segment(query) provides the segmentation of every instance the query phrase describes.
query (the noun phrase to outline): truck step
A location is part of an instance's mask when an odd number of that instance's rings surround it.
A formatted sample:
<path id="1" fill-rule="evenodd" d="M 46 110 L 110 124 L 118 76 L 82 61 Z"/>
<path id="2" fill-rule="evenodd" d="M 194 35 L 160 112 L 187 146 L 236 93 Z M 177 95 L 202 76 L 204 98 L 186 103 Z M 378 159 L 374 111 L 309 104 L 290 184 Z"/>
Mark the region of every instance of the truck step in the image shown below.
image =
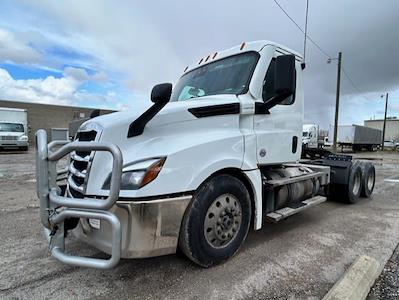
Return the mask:
<path id="1" fill-rule="evenodd" d="M 317 205 L 326 201 L 327 199 L 326 197 L 322 196 L 316 196 L 311 198 L 310 198 L 301 202 L 302 205 L 298 206 L 297 208 L 285 207 L 270 213 L 266 214 L 266 219 L 271 222 L 276 223 L 292 215 L 309 208 Z"/>

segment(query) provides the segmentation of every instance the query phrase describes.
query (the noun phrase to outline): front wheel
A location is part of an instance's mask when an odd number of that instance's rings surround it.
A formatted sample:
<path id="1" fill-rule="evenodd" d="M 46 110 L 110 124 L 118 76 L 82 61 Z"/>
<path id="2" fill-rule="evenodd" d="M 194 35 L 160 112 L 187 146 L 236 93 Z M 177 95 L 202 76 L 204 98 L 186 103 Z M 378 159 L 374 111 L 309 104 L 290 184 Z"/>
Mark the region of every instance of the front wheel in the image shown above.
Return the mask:
<path id="1" fill-rule="evenodd" d="M 210 267 L 218 264 L 229 258 L 235 254 L 245 239 L 249 230 L 252 210 L 250 196 L 244 184 L 236 178 L 229 175 L 218 175 L 209 180 L 198 189 L 186 211 L 181 228 L 179 242 L 179 247 L 188 258 L 202 267 Z"/>

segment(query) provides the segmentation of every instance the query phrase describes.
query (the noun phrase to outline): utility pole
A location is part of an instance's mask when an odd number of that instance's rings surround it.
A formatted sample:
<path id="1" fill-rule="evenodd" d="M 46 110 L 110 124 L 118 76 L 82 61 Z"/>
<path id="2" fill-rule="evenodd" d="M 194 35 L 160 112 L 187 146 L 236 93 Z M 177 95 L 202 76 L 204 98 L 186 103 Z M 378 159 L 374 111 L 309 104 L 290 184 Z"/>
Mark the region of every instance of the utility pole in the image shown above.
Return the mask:
<path id="1" fill-rule="evenodd" d="M 387 114 L 388 102 L 389 93 L 386 93 L 386 97 L 385 110 L 383 126 L 382 143 L 381 148 L 382 146 L 382 150 L 384 150 L 385 135 L 386 125 Z"/>
<path id="2" fill-rule="evenodd" d="M 339 108 L 340 87 L 341 70 L 342 52 L 339 52 L 338 57 L 338 65 L 337 78 L 336 97 L 335 115 L 334 128 L 334 133 L 333 146 L 333 150 L 336 151 L 337 145 L 338 122 Z"/>

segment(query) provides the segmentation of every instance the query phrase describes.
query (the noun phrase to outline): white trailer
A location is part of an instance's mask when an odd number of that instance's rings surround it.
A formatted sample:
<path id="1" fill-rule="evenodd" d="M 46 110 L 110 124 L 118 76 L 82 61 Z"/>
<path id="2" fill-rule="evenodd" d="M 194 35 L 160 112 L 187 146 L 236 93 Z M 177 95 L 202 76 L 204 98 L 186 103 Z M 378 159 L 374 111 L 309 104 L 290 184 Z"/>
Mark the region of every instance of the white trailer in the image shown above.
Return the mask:
<path id="1" fill-rule="evenodd" d="M 381 144 L 382 140 L 382 131 L 378 129 L 357 125 L 338 125 L 337 141 L 337 145 L 344 147 L 351 147 L 355 151 L 359 151 L 365 149 L 372 151 L 376 149 Z M 330 124 L 329 136 L 329 140 L 333 142 L 334 134 L 334 126 Z"/>
<path id="2" fill-rule="evenodd" d="M 187 257 L 200 266 L 209 267 L 221 263 L 236 253 L 244 241 L 250 228 L 260 230 L 266 220 L 276 222 L 323 202 L 328 197 L 351 203 L 358 202 L 360 195 L 370 196 L 374 187 L 375 169 L 369 162 L 362 167 L 347 156 L 340 156 L 316 149 L 304 155 L 310 158 L 300 162 L 304 104 L 302 59 L 298 53 L 270 41 L 257 41 L 242 44 L 227 50 L 214 53 L 197 61 L 186 69 L 174 88 L 168 83 L 157 85 L 152 89 L 151 98 L 154 104 L 145 111 L 125 111 L 93 118 L 80 125 L 74 142 L 48 142 L 45 130 L 37 131 L 37 178 L 41 220 L 54 257 L 66 264 L 106 269 L 115 266 L 121 258 L 135 258 L 156 256 L 174 253 L 179 247 Z M 81 241 L 89 244 L 111 255 L 108 259 L 73 256 L 65 252 L 65 238 L 71 232 Z M 70 158 L 66 185 L 56 179 L 64 170 L 56 171 L 56 161 L 69 154 Z"/>
<path id="3" fill-rule="evenodd" d="M 29 143 L 28 138 L 27 110 L 23 109 L 9 108 L 0 108 L 0 148 L 17 148 L 23 150 L 28 150 Z"/>

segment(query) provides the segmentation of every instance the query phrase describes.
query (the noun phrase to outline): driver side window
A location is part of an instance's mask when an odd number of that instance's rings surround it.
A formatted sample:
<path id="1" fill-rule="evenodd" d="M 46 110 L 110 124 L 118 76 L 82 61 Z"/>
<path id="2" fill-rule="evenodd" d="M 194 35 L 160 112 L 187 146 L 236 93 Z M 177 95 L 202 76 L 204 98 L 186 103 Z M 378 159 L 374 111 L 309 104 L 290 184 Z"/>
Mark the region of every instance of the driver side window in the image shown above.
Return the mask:
<path id="1" fill-rule="evenodd" d="M 262 96 L 263 100 L 264 101 L 268 100 L 273 97 L 276 96 L 274 84 L 275 63 L 276 59 L 274 58 L 273 57 L 268 68 L 263 84 Z M 295 94 L 288 97 L 279 103 L 279 105 L 290 105 L 294 103 L 295 99 Z"/>

